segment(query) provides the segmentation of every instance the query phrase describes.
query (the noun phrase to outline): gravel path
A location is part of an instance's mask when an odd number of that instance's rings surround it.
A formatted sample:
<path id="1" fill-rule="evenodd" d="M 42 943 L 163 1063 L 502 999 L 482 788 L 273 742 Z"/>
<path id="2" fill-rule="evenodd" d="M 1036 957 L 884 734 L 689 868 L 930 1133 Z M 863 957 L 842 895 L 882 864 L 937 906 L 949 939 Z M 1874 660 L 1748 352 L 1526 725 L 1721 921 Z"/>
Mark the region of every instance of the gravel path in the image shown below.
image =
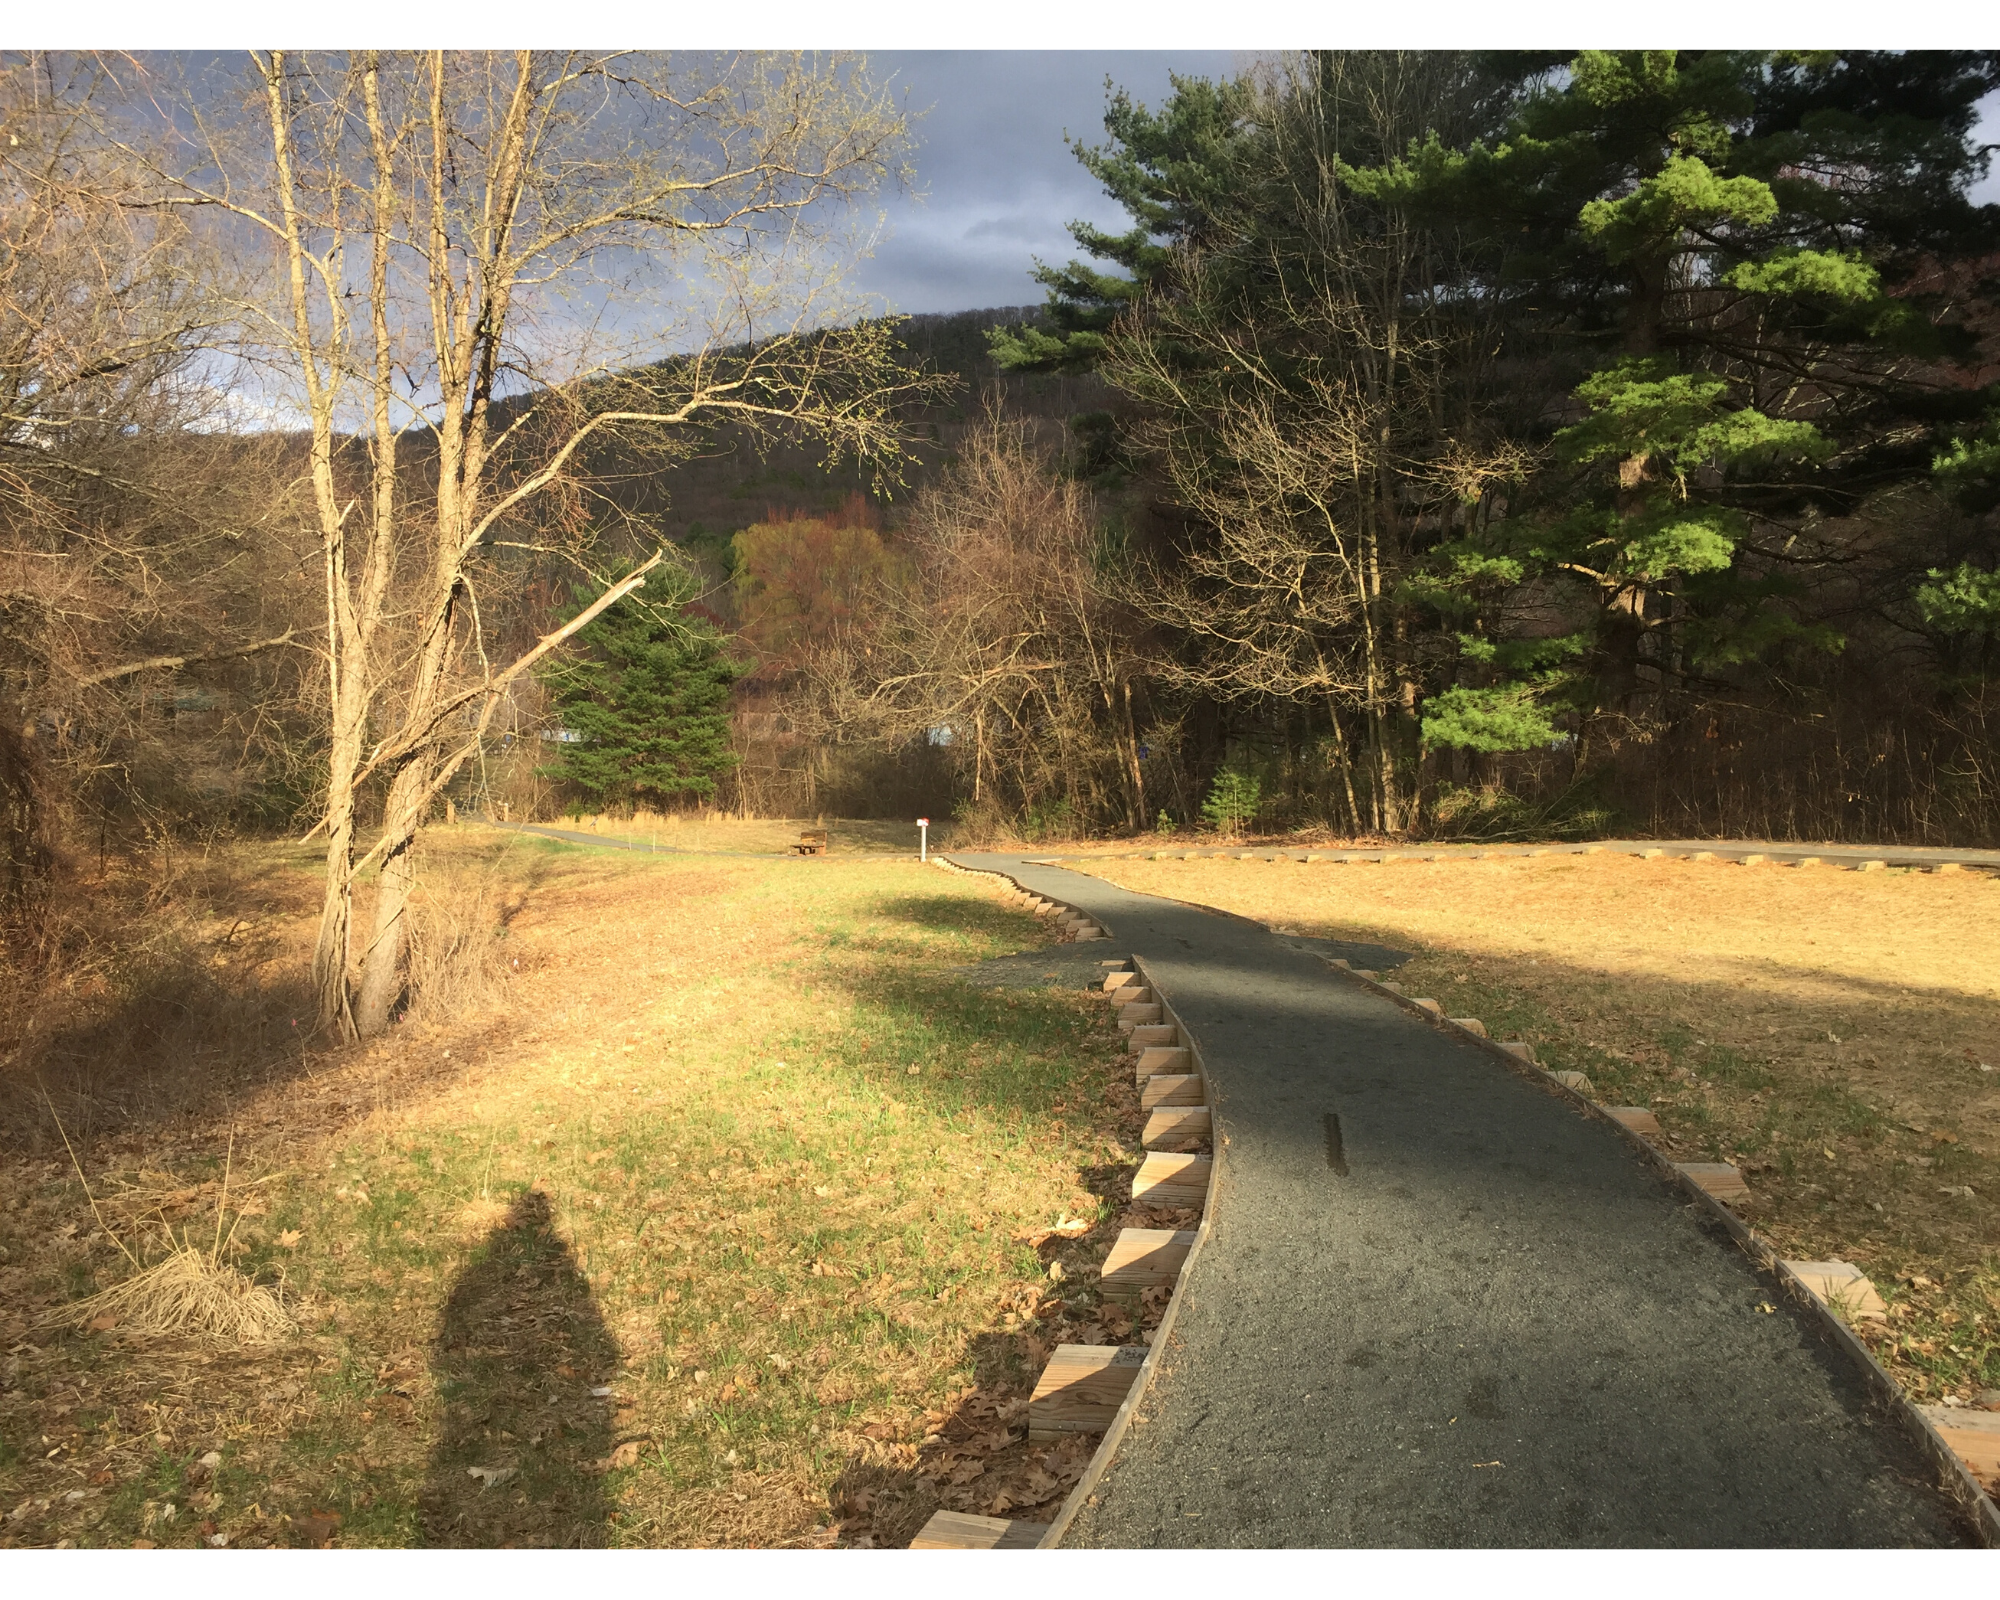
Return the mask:
<path id="1" fill-rule="evenodd" d="M 1143 895 L 1019 857 L 952 852 L 964 866 L 997 870 L 1094 915 L 1112 931 L 1103 953 L 1140 954 L 1202 1048 L 1222 1139 L 1210 1242 L 1191 1269 L 1173 1340 L 1141 1415 L 1064 1543 L 1103 1547 L 1938 1546 L 1972 1542 L 1928 1463 L 1891 1418 L 1877 1412 L 1854 1365 L 1717 1228 L 1658 1177 L 1620 1136 L 1542 1085 L 1330 971 L 1307 947 L 1238 917 Z M 1329 1165 L 1327 1116 L 1338 1116 L 1345 1175 Z"/>

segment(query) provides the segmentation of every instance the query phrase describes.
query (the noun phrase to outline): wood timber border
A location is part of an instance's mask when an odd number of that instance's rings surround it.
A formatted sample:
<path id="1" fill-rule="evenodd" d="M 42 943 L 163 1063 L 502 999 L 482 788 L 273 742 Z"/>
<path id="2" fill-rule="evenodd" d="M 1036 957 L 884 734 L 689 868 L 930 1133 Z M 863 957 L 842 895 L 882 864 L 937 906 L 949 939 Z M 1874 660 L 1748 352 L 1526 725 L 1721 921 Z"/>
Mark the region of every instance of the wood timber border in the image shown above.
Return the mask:
<path id="1" fill-rule="evenodd" d="M 1033 1548 L 1057 1548 L 1068 1528 L 1093 1493 L 1122 1442 L 1160 1367 L 1180 1310 L 1191 1269 L 1204 1250 L 1211 1233 L 1214 1207 L 1223 1176 L 1222 1140 L 1215 1128 L 1213 1088 L 1196 1041 L 1150 972 L 1143 958 L 1133 953 L 1122 960 L 1152 992 L 1164 1022 L 1175 1030 L 1177 1048 L 1183 1049 L 1202 1087 L 1202 1105 L 1209 1109 L 1211 1119 L 1209 1176 L 1195 1237 L 1177 1271 L 1173 1289 L 1140 1368 L 1079 1479 Z M 932 858 L 949 871 L 1000 880 L 1022 894 L 1060 906 L 1066 904 L 1024 886 L 1008 872 L 963 867 L 941 856 Z M 1099 937 L 1110 938 L 1111 930 L 1097 919 L 1068 906 L 1075 915 L 1086 918 Z M 1111 959 L 1106 968 L 1122 964 Z"/>
<path id="2" fill-rule="evenodd" d="M 1195 1071 L 1203 1081 L 1204 1101 L 1211 1111 L 1211 1164 L 1208 1186 L 1195 1239 L 1178 1270 L 1174 1288 L 1137 1377 L 1077 1483 L 1067 1497 L 1036 1548 L 1056 1549 L 1072 1522 L 1094 1492 L 1124 1438 L 1161 1365 L 1183 1301 L 1191 1269 L 1202 1254 L 1211 1235 L 1214 1211 L 1223 1176 L 1223 1141 L 1215 1126 L 1214 1088 L 1201 1057 L 1200 1048 L 1149 971 L 1143 958 L 1134 954 L 1128 959 L 1161 1004 L 1163 1019 L 1170 1019 L 1177 1030 L 1179 1047 L 1186 1049 Z"/>
<path id="3" fill-rule="evenodd" d="M 1410 1014 L 1479 1048 L 1516 1075 L 1537 1082 L 1616 1130 L 1686 1202 L 1721 1227 L 1758 1267 L 1770 1273 L 1788 1299 L 1814 1320 L 1859 1367 L 1870 1390 L 1938 1469 L 1941 1489 L 1959 1508 L 1987 1547 L 2000 1549 L 2000 1509 L 1934 1425 L 1840 1317 L 1759 1234 L 1641 1134 L 1563 1078 L 1579 1075 L 1552 1073 L 1509 1045 L 1520 1041 L 1495 1041 L 1483 1029 L 1464 1025 L 1473 1019 L 1449 1019 L 1402 992 L 1401 988 L 1366 975 L 1337 958 L 1321 956 L 1328 967 L 1388 997 Z"/>

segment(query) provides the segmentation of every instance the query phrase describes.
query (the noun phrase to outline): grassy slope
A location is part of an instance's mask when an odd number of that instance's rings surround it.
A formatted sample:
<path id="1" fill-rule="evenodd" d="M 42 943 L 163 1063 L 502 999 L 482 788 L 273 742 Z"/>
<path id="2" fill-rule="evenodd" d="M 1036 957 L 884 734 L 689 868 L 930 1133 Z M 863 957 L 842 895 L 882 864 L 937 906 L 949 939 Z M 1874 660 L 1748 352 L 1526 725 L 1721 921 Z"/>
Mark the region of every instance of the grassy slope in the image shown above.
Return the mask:
<path id="1" fill-rule="evenodd" d="M 1018 1441 L 1022 1386 L 1088 1300 L 1053 1304 L 1045 1262 L 1066 1250 L 1075 1268 L 1107 1236 L 1117 1184 L 1136 1164 L 1132 1091 L 1115 1083 L 1116 1036 L 1079 992 L 975 990 L 949 969 L 1038 941 L 1040 926 L 965 880 L 893 861 L 795 863 L 641 858 L 458 829 L 431 850 L 500 879 L 514 912 L 502 950 L 512 987 L 499 1014 L 449 1031 L 408 1023 L 386 1045 L 317 1059 L 233 1111 L 238 1131 L 233 1184 L 252 1214 L 235 1225 L 244 1267 L 286 1281 L 307 1332 L 272 1351 L 214 1351 L 105 1333 L 30 1334 L 32 1312 L 118 1275 L 73 1177 L 52 1162 L 19 1169 L 1 1225 L 9 1342 L 17 1344 L 0 1418 L 7 1542 L 457 1544 L 800 1544 L 899 1541 L 937 1503 L 1045 1515 L 1081 1466 L 1081 1446 L 1031 1451 Z M 213 1223 L 225 1130 L 214 1122 L 194 1131 L 158 1129 L 93 1170 L 100 1191 L 206 1231 Z M 963 1443 L 940 1473 L 919 1462 L 926 1434 Z M 472 1467 L 508 1474 L 484 1488 Z"/>

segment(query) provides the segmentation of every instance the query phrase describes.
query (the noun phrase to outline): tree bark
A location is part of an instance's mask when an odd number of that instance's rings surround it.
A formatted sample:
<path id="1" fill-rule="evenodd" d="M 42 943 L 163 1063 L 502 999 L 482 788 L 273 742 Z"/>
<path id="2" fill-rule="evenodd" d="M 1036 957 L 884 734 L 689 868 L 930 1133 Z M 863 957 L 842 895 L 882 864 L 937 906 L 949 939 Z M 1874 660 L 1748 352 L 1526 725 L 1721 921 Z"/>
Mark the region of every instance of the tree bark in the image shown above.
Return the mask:
<path id="1" fill-rule="evenodd" d="M 1130 679 L 1126 678 L 1121 682 L 1122 698 L 1123 728 L 1134 807 L 1134 832 L 1143 832 L 1146 827 L 1148 806 L 1132 708 L 1132 687 Z"/>
<path id="2" fill-rule="evenodd" d="M 384 831 L 392 840 L 382 859 L 370 942 L 364 953 L 359 991 L 354 1008 L 354 1020 L 360 1036 L 367 1039 L 388 1027 L 394 1006 L 402 995 L 408 906 L 416 884 L 415 859 L 416 834 L 427 805 L 425 763 L 411 761 L 396 774 L 385 810 Z"/>

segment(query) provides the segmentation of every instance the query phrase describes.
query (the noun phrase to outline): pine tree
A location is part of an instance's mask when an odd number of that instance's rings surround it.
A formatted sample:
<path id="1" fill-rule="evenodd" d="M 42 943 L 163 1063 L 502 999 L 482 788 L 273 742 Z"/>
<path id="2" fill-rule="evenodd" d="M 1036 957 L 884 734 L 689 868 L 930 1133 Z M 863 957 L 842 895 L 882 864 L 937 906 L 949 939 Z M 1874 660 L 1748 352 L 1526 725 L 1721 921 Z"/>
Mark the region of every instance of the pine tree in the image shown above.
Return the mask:
<path id="1" fill-rule="evenodd" d="M 1986 158 L 1969 139 L 1976 103 L 2000 78 L 1993 56 L 1586 51 L 1555 76 L 1547 59 L 1517 58 L 1512 117 L 1498 141 L 1455 147 L 1433 137 L 1392 162 L 1343 174 L 1356 190 L 1466 225 L 1482 240 L 1478 293 L 1504 307 L 1514 362 L 1583 362 L 1564 426 L 1542 436 L 1560 470 L 1543 476 L 1540 514 L 1491 525 L 1436 552 L 1430 598 L 1464 625 L 1459 680 L 1425 719 L 1429 741 L 1488 751 L 1543 742 L 1561 706 L 1594 718 L 1630 716 L 1672 685 L 1787 644 L 1839 645 L 1831 630 L 1794 625 L 1777 601 L 1789 586 L 1759 534 L 1796 529 L 1817 514 L 1846 515 L 1888 478 L 1920 476 L 1934 428 L 1966 413 L 1971 397 L 1934 379 L 1970 342 L 1922 291 L 1938 255 L 2000 244 L 2000 214 L 1964 199 Z M 1492 604 L 1525 583 L 1585 588 L 1596 604 L 1593 627 L 1559 640 L 1495 643 Z"/>
<path id="2" fill-rule="evenodd" d="M 1133 227 L 1115 235 L 1086 222 L 1071 222 L 1069 232 L 1086 254 L 1116 270 L 1106 271 L 1075 259 L 1060 268 L 1037 262 L 1033 277 L 1048 289 L 1047 328 L 1026 324 L 991 330 L 988 345 L 997 364 L 1008 370 L 1073 371 L 1093 368 L 1103 353 L 1105 337 L 1114 319 L 1134 303 L 1180 250 L 1200 243 L 1209 222 L 1227 202 L 1235 180 L 1235 152 L 1244 134 L 1248 91 L 1244 85 L 1175 75 L 1172 94 L 1157 112 L 1106 84 L 1110 96 L 1104 120 L 1111 142 L 1101 146 L 1069 141 L 1077 158 L 1133 218 Z"/>
<path id="3" fill-rule="evenodd" d="M 727 655 L 723 637 L 710 617 L 692 609 L 697 587 L 689 573 L 663 564 L 634 596 L 600 616 L 575 636 L 577 653 L 543 675 L 565 729 L 577 739 L 560 745 L 556 761 L 538 770 L 573 786 L 600 807 L 631 806 L 643 799 L 661 805 L 713 796 L 716 778 L 735 766 L 727 708 L 731 687 L 747 668 Z M 579 590 L 576 610 L 586 601 Z"/>
<path id="4" fill-rule="evenodd" d="M 1221 834 L 1233 838 L 1257 815 L 1262 803 L 1262 783 L 1255 773 L 1240 765 L 1226 765 L 1215 773 L 1208 797 L 1202 802 L 1201 815 Z"/>

